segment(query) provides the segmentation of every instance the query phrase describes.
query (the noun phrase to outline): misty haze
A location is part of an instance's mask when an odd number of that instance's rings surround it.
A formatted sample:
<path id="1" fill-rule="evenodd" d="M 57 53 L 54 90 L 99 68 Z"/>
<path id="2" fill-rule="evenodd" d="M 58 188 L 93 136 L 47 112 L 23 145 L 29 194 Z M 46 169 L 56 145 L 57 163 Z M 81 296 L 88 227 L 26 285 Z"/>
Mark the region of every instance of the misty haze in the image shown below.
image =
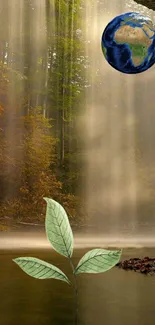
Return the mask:
<path id="1" fill-rule="evenodd" d="M 1 290 L 0 325 L 93 325 L 97 324 L 114 325 L 155 325 L 154 298 L 155 277 L 142 274 L 145 270 L 141 267 L 138 272 L 121 270 L 116 266 L 116 258 L 108 272 L 100 272 L 103 263 L 99 260 L 96 275 L 89 268 L 76 279 L 76 266 L 85 253 L 96 248 L 98 252 L 108 249 L 114 255 L 122 250 L 121 261 L 137 258 L 155 258 L 155 153 L 154 149 L 155 129 L 154 125 L 155 117 L 154 97 L 155 71 L 154 65 L 145 72 L 133 75 L 124 74 L 112 68 L 105 59 L 101 47 L 101 38 L 104 29 L 113 18 L 123 13 L 138 12 L 150 18 L 155 24 L 155 11 L 151 0 L 61 0 L 0 0 L 0 195 L 0 286 Z M 60 246 L 59 240 L 62 234 L 55 233 L 53 238 L 58 249 L 51 245 L 47 232 L 47 216 L 52 212 L 56 221 L 62 211 L 59 205 L 59 213 L 49 209 L 43 198 L 50 198 L 62 205 L 66 212 L 60 223 L 49 230 L 50 234 L 60 228 L 65 220 L 69 223 L 63 227 L 65 235 L 71 226 L 74 238 L 73 263 L 70 255 L 58 254 L 59 246 L 67 247 L 62 235 Z M 24 273 L 14 262 L 18 258 L 37 258 L 56 266 L 63 274 L 54 269 L 51 278 L 33 278 Z M 75 285 L 57 281 L 65 274 Z M 38 266 L 33 261 L 29 268 L 36 272 Z M 22 261 L 20 267 L 26 268 L 30 261 Z M 69 236 L 66 240 L 69 246 Z"/>

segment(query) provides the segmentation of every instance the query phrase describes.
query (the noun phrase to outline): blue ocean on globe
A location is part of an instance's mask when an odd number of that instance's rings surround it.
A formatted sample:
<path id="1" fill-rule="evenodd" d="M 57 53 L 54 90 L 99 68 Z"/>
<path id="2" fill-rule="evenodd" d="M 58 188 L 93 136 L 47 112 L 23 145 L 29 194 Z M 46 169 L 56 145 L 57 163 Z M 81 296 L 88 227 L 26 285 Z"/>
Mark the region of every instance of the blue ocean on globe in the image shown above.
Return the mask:
<path id="1" fill-rule="evenodd" d="M 117 70 L 123 73 L 129 74 L 133 74 L 140 73 L 150 68 L 155 62 L 155 27 L 150 18 L 144 16 L 139 13 L 134 12 L 130 12 L 118 16 L 113 19 L 106 27 L 102 35 L 102 39 L 101 44 L 103 53 L 105 58 L 110 65 Z"/>

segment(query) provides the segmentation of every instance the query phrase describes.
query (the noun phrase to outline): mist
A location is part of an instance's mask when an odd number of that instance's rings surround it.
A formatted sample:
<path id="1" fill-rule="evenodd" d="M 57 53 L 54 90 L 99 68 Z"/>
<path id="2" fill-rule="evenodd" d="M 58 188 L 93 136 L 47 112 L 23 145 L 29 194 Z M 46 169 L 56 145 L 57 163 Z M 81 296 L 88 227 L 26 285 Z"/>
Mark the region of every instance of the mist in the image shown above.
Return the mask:
<path id="1" fill-rule="evenodd" d="M 155 209 L 154 196 L 155 192 L 154 145 L 155 132 L 154 125 L 155 114 L 154 107 L 154 92 L 155 70 L 154 66 L 147 71 L 136 75 L 129 75 L 121 73 L 113 69 L 106 61 L 102 53 L 101 46 L 101 37 L 104 29 L 109 21 L 114 17 L 123 13 L 132 11 L 139 12 L 149 17 L 154 21 L 155 17 L 154 12 L 132 1 L 125 2 L 124 0 L 111 2 L 105 1 L 97 1 L 91 9 L 88 2 L 86 12 L 88 12 L 86 31 L 87 38 L 89 41 L 86 46 L 86 51 L 91 63 L 88 73 L 88 78 L 91 86 L 87 88 L 86 97 L 86 106 L 85 113 L 81 119 L 83 135 L 85 139 L 86 154 L 85 158 L 86 166 L 86 202 L 89 222 L 94 227 L 94 231 L 108 235 L 115 236 L 135 236 L 141 235 L 148 237 L 154 232 L 155 226 L 154 217 Z"/>

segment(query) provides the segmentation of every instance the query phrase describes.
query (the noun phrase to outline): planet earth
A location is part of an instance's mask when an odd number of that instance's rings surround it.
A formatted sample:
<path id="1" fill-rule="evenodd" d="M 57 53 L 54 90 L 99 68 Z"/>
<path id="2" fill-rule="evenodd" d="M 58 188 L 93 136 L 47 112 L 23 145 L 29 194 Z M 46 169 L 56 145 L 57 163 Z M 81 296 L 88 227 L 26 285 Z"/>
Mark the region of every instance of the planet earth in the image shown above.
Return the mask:
<path id="1" fill-rule="evenodd" d="M 129 12 L 116 17 L 110 22 L 108 24 L 103 32 L 101 44 L 103 53 L 105 58 L 110 65 L 117 70 L 123 73 L 130 74 L 135 74 L 140 73 L 150 68 L 155 62 L 155 26 L 150 18 L 144 16 L 139 13 L 133 12 Z"/>

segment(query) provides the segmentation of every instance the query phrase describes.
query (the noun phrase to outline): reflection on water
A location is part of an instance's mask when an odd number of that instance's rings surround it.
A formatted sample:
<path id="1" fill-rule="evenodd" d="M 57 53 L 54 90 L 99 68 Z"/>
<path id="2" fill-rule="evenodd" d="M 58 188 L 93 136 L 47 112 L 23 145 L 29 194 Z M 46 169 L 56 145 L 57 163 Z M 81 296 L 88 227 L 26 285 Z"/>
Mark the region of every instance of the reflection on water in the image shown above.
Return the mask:
<path id="1" fill-rule="evenodd" d="M 121 248 L 128 247 L 134 247 L 138 248 L 147 247 L 155 247 L 155 240 L 154 235 L 152 230 L 152 236 L 145 236 L 143 235 L 134 237 L 131 233 L 123 233 L 118 236 L 93 235 L 86 233 L 75 233 L 74 238 L 74 247 L 77 249 L 96 247 L 123 247 Z M 51 245 L 46 237 L 45 230 L 44 233 L 30 233 L 26 232 L 20 233 L 21 232 L 15 233 L 16 232 L 10 233 L 1 233 L 0 242 L 0 250 L 21 249 L 51 249 Z"/>
<path id="2" fill-rule="evenodd" d="M 70 267 L 67 262 L 66 258 L 60 256 L 52 251 L 46 250 L 33 250 L 28 249 L 20 251 L 0 250 L 0 288 L 1 293 L 0 314 L 0 324 L 5 325 L 14 325 L 18 324 L 27 325 L 65 325 L 74 324 L 74 307 L 72 287 L 61 281 L 55 280 L 39 280 L 31 278 L 25 274 L 12 262 L 12 258 L 19 256 L 34 256 L 42 259 L 54 264 L 60 268 L 71 278 Z M 90 325 L 102 324 L 109 325 L 117 324 L 122 325 L 154 325 L 155 319 L 154 299 L 155 277 L 146 276 L 132 272 L 126 272 L 119 269 L 115 268 L 104 274 L 93 275 L 89 274 L 83 274 L 78 277 L 79 295 L 79 325 L 85 324 Z M 141 257 L 147 255 L 154 257 L 155 253 L 154 249 L 146 249 L 125 249 L 123 253 L 122 259 L 137 256 Z M 75 250 L 74 259 L 75 265 L 86 250 Z"/>

